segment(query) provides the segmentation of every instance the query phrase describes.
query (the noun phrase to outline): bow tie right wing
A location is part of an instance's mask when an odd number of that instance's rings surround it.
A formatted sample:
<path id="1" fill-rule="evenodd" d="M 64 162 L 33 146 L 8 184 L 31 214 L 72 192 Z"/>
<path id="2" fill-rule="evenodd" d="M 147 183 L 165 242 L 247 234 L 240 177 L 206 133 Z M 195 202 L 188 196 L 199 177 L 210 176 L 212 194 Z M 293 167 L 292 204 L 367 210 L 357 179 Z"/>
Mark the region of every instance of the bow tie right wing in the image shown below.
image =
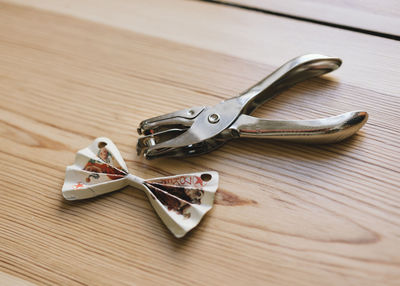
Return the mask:
<path id="1" fill-rule="evenodd" d="M 204 215 L 212 208 L 214 200 L 214 196 L 218 186 L 219 177 L 217 172 L 210 171 L 166 177 L 150 179 L 143 182 L 147 189 L 146 193 L 152 205 L 160 217 L 173 234 L 178 238 L 183 236 L 194 227 L 198 225 Z"/>

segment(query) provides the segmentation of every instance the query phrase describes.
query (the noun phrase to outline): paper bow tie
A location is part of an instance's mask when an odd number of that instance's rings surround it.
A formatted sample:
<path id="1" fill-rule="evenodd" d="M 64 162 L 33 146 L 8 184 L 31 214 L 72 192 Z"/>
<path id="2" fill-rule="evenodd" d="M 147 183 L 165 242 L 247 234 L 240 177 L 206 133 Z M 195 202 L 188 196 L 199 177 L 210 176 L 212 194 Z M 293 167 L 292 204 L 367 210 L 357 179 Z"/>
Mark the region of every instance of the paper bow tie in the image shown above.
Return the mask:
<path id="1" fill-rule="evenodd" d="M 218 186 L 218 173 L 213 171 L 156 178 L 145 180 L 129 173 L 121 154 L 111 140 L 107 138 L 98 138 L 88 147 L 78 151 L 73 165 L 67 167 L 65 179 L 62 191 L 64 198 L 68 200 L 76 200 L 90 198 L 115 191 L 129 185 L 142 190 L 146 193 L 152 206 L 170 231 L 177 237 L 182 237 L 199 223 L 205 213 L 212 208 L 215 193 Z"/>

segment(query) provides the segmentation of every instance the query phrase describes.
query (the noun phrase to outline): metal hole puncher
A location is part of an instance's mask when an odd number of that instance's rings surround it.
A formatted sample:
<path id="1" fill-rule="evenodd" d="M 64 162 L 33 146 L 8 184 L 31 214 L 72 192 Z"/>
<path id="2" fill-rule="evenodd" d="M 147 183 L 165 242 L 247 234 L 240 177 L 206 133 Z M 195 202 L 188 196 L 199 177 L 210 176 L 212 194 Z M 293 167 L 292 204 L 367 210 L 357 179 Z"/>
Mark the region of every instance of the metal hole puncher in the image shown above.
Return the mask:
<path id="1" fill-rule="evenodd" d="M 235 138 L 251 138 L 274 139 L 289 141 L 309 143 L 329 143 L 341 141 L 357 132 L 366 122 L 369 115 L 363 111 L 354 111 L 331 117 L 311 120 L 268 120 L 249 116 L 257 107 L 269 100 L 284 90 L 302 81 L 328 73 L 337 69 L 341 64 L 341 59 L 317 54 L 308 54 L 294 59 L 286 63 L 271 74 L 238 96 L 223 101 L 214 106 L 205 106 L 195 107 L 148 119 L 141 122 L 137 132 L 142 135 L 138 140 L 137 147 L 138 156 L 142 153 L 148 159 L 163 157 L 177 157 L 198 155 L 206 153 L 218 148 L 228 141 Z"/>

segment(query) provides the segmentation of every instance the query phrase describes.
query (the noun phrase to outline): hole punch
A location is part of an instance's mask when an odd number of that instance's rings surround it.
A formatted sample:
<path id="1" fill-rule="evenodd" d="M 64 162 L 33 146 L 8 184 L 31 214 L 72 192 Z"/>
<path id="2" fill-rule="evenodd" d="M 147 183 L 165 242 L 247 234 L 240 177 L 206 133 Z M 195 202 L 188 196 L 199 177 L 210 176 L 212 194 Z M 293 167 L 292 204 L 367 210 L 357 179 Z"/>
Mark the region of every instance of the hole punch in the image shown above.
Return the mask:
<path id="1" fill-rule="evenodd" d="M 153 159 L 163 157 L 179 157 L 201 155 L 212 151 L 220 147 L 230 140 L 240 138 L 254 138 L 298 142 L 313 144 L 334 143 L 353 135 L 368 121 L 368 114 L 364 111 L 354 111 L 335 116 L 306 120 L 279 120 L 261 119 L 249 115 L 257 108 L 286 89 L 305 80 L 326 74 L 339 68 L 342 62 L 340 58 L 331 57 L 317 54 L 309 54 L 292 59 L 272 73 L 239 95 L 223 101 L 213 106 L 206 106 L 194 107 L 155 117 L 142 121 L 139 126 L 139 134 L 146 134 L 138 139 L 137 148 L 138 155 L 143 154 L 146 159 Z M 155 144 L 145 144 L 150 132 L 156 130 L 151 133 L 151 138 L 155 138 Z M 190 111 L 195 111 L 192 115 Z"/>

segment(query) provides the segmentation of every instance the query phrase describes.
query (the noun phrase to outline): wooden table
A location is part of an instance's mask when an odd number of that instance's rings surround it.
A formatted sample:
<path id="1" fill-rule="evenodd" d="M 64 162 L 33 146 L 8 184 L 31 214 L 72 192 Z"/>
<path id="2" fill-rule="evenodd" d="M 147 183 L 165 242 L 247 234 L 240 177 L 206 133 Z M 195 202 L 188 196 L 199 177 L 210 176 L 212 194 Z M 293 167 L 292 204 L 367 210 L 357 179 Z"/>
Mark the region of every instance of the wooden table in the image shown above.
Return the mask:
<path id="1" fill-rule="evenodd" d="M 362 26 L 358 32 L 310 22 L 306 14 L 299 20 L 256 10 L 200 1 L 162 0 L 140 1 L 115 0 L 41 1 L 16 0 L 0 2 L 0 125 L 1 129 L 0 224 L 0 285 L 400 285 L 400 115 L 400 45 L 392 28 L 375 30 L 377 36 L 366 33 L 368 26 Z M 370 120 L 356 136 L 339 144 L 314 146 L 253 140 L 234 140 L 213 153 L 195 158 L 148 161 L 135 155 L 136 127 L 142 119 L 197 105 L 210 105 L 237 94 L 259 80 L 289 59 L 305 53 L 319 53 L 341 57 L 345 64 L 331 75 L 299 84 L 257 110 L 255 116 L 268 118 L 299 119 L 323 117 L 357 109 L 369 111 Z M 144 178 L 214 169 L 221 175 L 215 206 L 198 227 L 182 239 L 174 238 L 156 215 L 143 193 L 131 188 L 86 201 L 66 202 L 60 194 L 66 166 L 72 163 L 76 152 L 100 136 L 108 136 L 119 147 L 131 172 Z M 285 12 L 279 8 L 267 7 L 272 11 Z"/>

